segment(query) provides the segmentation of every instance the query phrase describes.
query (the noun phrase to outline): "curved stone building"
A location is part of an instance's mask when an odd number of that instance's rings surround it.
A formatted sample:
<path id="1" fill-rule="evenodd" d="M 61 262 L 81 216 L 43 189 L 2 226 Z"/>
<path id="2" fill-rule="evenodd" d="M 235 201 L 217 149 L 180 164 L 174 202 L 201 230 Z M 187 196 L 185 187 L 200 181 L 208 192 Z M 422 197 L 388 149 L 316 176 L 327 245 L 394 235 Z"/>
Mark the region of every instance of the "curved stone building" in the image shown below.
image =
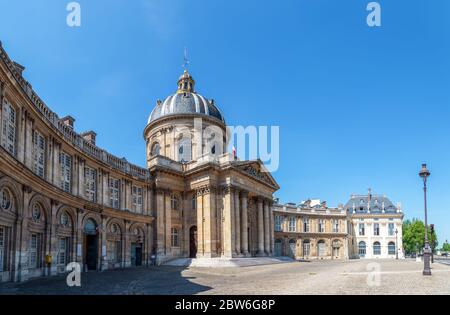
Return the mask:
<path id="1" fill-rule="evenodd" d="M 63 273 L 68 262 L 79 262 L 85 270 L 98 270 L 147 265 L 153 255 L 161 262 L 180 257 L 245 257 L 255 255 L 272 255 L 274 250 L 273 234 L 272 195 L 279 187 L 260 161 L 240 161 L 226 153 L 227 137 L 224 117 L 213 100 L 209 100 L 194 91 L 195 82 L 187 71 L 179 79 L 176 93 L 157 103 L 150 116 L 144 134 L 147 147 L 147 168 L 141 168 L 111 154 L 95 144 L 96 132 L 76 133 L 74 127 L 74 119 L 69 116 L 61 118 L 47 107 L 22 75 L 24 68 L 10 59 L 0 44 L 0 281 L 23 281 L 35 277 Z"/>

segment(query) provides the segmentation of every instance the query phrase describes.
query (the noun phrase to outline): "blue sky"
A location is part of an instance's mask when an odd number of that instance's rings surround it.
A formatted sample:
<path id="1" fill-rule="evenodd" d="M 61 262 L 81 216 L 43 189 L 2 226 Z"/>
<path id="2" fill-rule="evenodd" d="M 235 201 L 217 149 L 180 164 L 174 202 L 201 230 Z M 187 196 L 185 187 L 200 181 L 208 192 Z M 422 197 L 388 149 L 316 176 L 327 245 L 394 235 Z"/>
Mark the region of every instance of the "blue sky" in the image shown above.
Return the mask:
<path id="1" fill-rule="evenodd" d="M 96 130 L 98 145 L 141 166 L 145 166 L 145 147 L 142 133 L 155 102 L 174 92 L 181 69 L 184 46 L 188 47 L 191 62 L 190 70 L 197 82 L 196 89 L 208 98 L 214 98 L 230 125 L 280 125 L 280 169 L 273 174 L 281 187 L 277 195 L 284 202 L 298 202 L 307 198 L 322 198 L 332 205 L 346 202 L 352 193 L 366 193 L 370 186 L 375 193 L 385 194 L 394 202 L 401 202 L 407 218 L 423 217 L 423 197 L 418 172 L 422 162 L 427 162 L 432 173 L 429 183 L 429 221 L 437 226 L 440 243 L 450 238 L 450 126 L 449 122 L 450 44 L 450 2 L 446 0 L 422 1 L 379 1 L 382 8 L 382 27 L 369 29 L 366 22 L 368 0 L 337 1 L 313 0 L 256 1 L 204 0 L 115 0 L 81 1 L 82 23 L 80 29 L 66 26 L 66 0 L 0 0 L 0 38 L 10 57 L 26 67 L 24 75 L 47 104 L 61 116 L 69 114 L 76 118 L 76 131 Z"/>

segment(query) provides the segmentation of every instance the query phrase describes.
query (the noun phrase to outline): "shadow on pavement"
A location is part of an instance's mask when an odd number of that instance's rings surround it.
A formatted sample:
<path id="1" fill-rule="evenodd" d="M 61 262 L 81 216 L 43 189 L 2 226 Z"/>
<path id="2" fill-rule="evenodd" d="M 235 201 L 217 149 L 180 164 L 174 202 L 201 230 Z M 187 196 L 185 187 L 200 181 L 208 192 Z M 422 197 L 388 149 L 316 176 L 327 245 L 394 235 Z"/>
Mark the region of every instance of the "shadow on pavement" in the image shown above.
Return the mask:
<path id="1" fill-rule="evenodd" d="M 66 283 L 66 276 L 59 276 L 55 277 L 41 278 L 22 283 L 6 283 L 0 284 L 0 295 L 195 295 L 213 289 L 210 287 L 194 283 L 195 278 L 182 276 L 182 274 L 185 268 L 177 267 L 160 266 L 156 267 L 127 269 L 123 269 L 101 272 L 94 272 L 82 273 L 81 278 L 81 287 L 68 287 Z"/>

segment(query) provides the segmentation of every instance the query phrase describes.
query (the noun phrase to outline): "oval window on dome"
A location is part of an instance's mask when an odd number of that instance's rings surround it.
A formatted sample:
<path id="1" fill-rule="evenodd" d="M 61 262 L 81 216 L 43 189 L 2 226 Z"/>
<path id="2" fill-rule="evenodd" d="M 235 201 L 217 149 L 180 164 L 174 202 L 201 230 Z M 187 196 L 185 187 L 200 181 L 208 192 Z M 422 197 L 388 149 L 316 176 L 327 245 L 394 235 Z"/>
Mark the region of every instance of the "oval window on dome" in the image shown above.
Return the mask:
<path id="1" fill-rule="evenodd" d="M 11 206 L 11 195 L 7 189 L 5 188 L 4 188 L 0 190 L 0 208 L 3 210 L 9 210 Z"/>
<path id="2" fill-rule="evenodd" d="M 60 224 L 65 227 L 69 226 L 69 217 L 67 213 L 65 212 L 61 214 L 60 220 Z"/>
<path id="3" fill-rule="evenodd" d="M 41 208 L 39 204 L 35 204 L 33 207 L 32 212 L 32 219 L 35 221 L 40 221 L 42 214 Z"/>

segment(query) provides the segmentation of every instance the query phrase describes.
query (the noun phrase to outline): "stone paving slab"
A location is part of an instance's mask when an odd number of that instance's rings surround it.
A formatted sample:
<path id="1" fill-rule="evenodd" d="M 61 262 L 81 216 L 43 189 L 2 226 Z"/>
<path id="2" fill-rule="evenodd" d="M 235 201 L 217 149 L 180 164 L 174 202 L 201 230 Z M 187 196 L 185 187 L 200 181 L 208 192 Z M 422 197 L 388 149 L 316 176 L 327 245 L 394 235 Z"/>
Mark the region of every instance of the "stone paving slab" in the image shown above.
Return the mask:
<path id="1" fill-rule="evenodd" d="M 25 283 L 12 283 L 0 284 L 0 294 L 45 294 L 68 295 L 78 294 L 125 295 L 146 294 L 150 295 L 169 294 L 245 295 L 310 294 L 432 294 L 450 294 L 450 266 L 439 263 L 432 264 L 433 275 L 429 277 L 422 276 L 423 264 L 408 260 L 365 260 L 294 262 L 288 263 L 235 268 L 218 268 L 178 267 L 166 266 L 108 271 L 97 273 L 93 272 L 82 274 L 82 288 L 68 288 L 64 277 L 56 277 L 33 280 Z"/>
<path id="2" fill-rule="evenodd" d="M 233 267 L 235 268 L 252 266 L 267 265 L 294 262 L 295 260 L 291 258 L 287 257 L 258 257 L 256 258 L 232 258 L 228 259 L 222 258 L 209 258 L 187 259 L 186 258 L 173 260 L 163 264 L 167 266 L 190 267 L 213 268 L 222 268 Z"/>

